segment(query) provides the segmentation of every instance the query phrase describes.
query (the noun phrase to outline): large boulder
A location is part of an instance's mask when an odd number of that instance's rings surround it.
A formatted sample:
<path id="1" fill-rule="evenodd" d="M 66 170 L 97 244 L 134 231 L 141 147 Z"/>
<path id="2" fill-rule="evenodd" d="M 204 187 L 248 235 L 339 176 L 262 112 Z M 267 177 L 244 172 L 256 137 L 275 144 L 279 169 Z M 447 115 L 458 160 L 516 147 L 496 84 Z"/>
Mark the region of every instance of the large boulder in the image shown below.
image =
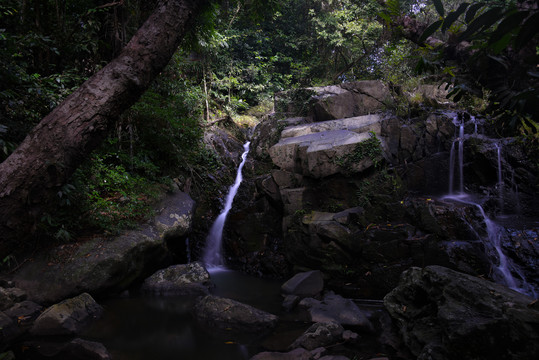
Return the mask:
<path id="1" fill-rule="evenodd" d="M 318 323 L 326 323 L 330 322 L 345 326 L 355 327 L 366 332 L 371 332 L 374 330 L 373 326 L 366 316 L 352 300 L 344 298 L 331 292 L 327 292 L 321 301 L 311 298 L 303 299 L 299 304 L 299 306 L 306 307 L 310 315 L 312 321 Z"/>
<path id="2" fill-rule="evenodd" d="M 121 292 L 131 285 L 135 281 L 151 274 L 159 265 L 168 262 L 169 254 L 164 241 L 153 227 L 146 226 L 140 230 L 127 232 L 113 239 L 105 238 L 97 238 L 84 242 L 59 246 L 25 264 L 13 277 L 14 281 L 18 287 L 26 291 L 28 299 L 40 303 L 54 303 L 64 299 L 84 292 L 88 292 L 95 296 L 107 292 Z"/>
<path id="3" fill-rule="evenodd" d="M 414 267 L 404 272 L 399 285 L 384 298 L 384 305 L 400 329 L 404 342 L 418 359 L 432 359 L 436 360 L 455 359 L 530 359 L 539 357 L 539 311 L 533 299 L 495 283 L 438 266 L 429 266 L 422 269 Z"/>
<path id="4" fill-rule="evenodd" d="M 100 317 L 104 310 L 89 294 L 84 293 L 76 297 L 65 300 L 46 309 L 36 320 L 30 331 L 34 335 L 40 336 L 63 335 L 71 335 L 78 334 L 94 320 Z"/>
<path id="5" fill-rule="evenodd" d="M 158 214 L 155 216 L 154 221 L 155 226 L 160 236 L 171 241 L 176 241 L 186 235 L 191 230 L 192 218 L 196 202 L 185 192 L 177 191 L 164 199 L 157 208 Z"/>
<path id="6" fill-rule="evenodd" d="M 200 262 L 193 262 L 195 263 L 175 265 L 158 271 L 145 280 L 141 288 L 142 291 L 158 295 L 204 295 L 209 293 L 209 289 L 212 285 L 209 273 Z"/>
<path id="7" fill-rule="evenodd" d="M 346 158 L 352 154 L 363 146 L 367 146 L 372 137 L 370 133 L 365 132 L 359 133 L 347 130 L 330 130 L 293 137 L 283 138 L 275 145 L 269 149 L 269 153 L 274 164 L 283 170 L 293 172 L 315 178 L 322 178 L 339 173 L 359 173 L 372 166 L 375 162 L 381 160 L 381 155 L 374 158 L 367 156 L 350 163 L 349 167 L 341 164 L 345 162 Z"/>
<path id="8" fill-rule="evenodd" d="M 383 110 L 392 102 L 389 90 L 382 82 L 374 80 L 368 80 L 323 87 L 310 88 L 316 94 L 312 97 L 313 115 L 315 121 L 321 121 L 346 118 L 374 113 Z"/>
<path id="9" fill-rule="evenodd" d="M 324 283 L 322 273 L 318 270 L 312 270 L 314 271 L 302 272 L 297 274 L 287 281 L 282 285 L 281 290 L 284 294 L 290 295 L 294 295 L 302 297 L 310 297 L 318 295 L 323 289 Z"/>
<path id="10" fill-rule="evenodd" d="M 275 327 L 279 318 L 274 315 L 231 299 L 211 295 L 207 295 L 199 300 L 196 304 L 194 310 L 195 317 L 199 323 L 210 329 L 230 330 L 234 333 L 255 334 L 263 334 L 269 331 Z"/>

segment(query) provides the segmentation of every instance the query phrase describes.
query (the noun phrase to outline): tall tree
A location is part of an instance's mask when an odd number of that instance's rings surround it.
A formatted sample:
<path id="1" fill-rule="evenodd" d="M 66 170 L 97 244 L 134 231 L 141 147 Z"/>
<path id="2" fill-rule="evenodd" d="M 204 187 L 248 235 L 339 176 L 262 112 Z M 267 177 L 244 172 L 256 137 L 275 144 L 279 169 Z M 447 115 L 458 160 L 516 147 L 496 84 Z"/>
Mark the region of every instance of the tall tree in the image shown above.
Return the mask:
<path id="1" fill-rule="evenodd" d="M 52 211 L 51 207 L 61 188 L 84 158 L 101 142 L 119 115 L 133 104 L 149 86 L 151 82 L 167 64 L 182 39 L 193 24 L 194 20 L 208 1 L 200 0 L 160 0 L 154 11 L 117 57 L 87 81 L 49 114 L 32 130 L 20 145 L 0 166 L 0 254 L 2 258 L 31 236 L 41 215 L 45 210 Z"/>

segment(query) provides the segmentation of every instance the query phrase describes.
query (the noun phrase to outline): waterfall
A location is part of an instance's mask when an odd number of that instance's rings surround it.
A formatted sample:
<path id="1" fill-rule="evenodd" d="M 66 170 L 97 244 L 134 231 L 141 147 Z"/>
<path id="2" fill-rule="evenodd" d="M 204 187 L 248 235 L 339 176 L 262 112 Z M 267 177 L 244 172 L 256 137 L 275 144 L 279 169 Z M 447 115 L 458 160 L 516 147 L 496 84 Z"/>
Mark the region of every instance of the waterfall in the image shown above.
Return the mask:
<path id="1" fill-rule="evenodd" d="M 454 171 L 455 165 L 455 142 L 453 141 L 450 152 L 449 172 L 449 192 L 448 192 L 450 195 L 453 194 Z"/>
<path id="2" fill-rule="evenodd" d="M 242 170 L 245 164 L 249 150 L 250 142 L 246 142 L 243 147 L 244 151 L 242 155 L 242 160 L 238 168 L 235 183 L 230 188 L 226 200 L 224 208 L 211 227 L 206 240 L 206 245 L 202 260 L 208 267 L 222 267 L 224 264 L 222 253 L 222 239 L 223 231 L 227 215 L 232 207 L 232 203 L 242 181 Z"/>
<path id="3" fill-rule="evenodd" d="M 459 185 L 459 190 L 462 195 L 464 192 L 464 175 L 463 171 L 464 143 L 464 124 L 462 123 L 460 124 L 459 133 L 459 150 L 458 148 L 459 156 L 459 174 L 460 178 Z"/>
<path id="4" fill-rule="evenodd" d="M 452 196 L 450 195 L 443 198 L 459 202 L 477 207 L 486 225 L 487 237 L 481 237 L 487 251 L 487 255 L 491 260 L 491 264 L 497 264 L 494 269 L 493 277 L 496 281 L 505 285 L 511 289 L 533 296 L 535 296 L 535 292 L 532 286 L 529 285 L 523 275 L 511 260 L 504 254 L 502 247 L 502 238 L 504 231 L 502 227 L 492 220 L 486 215 L 485 211 L 481 205 L 471 201 L 466 200 L 461 196 Z M 519 274 L 520 280 L 515 279 L 512 272 Z"/>
<path id="5" fill-rule="evenodd" d="M 497 185 L 499 193 L 499 203 L 501 211 L 503 212 L 504 208 L 504 186 L 502 174 L 501 148 L 500 144 L 496 143 L 495 145 L 497 150 Z"/>
<path id="6" fill-rule="evenodd" d="M 459 191 L 462 195 L 464 192 L 464 172 L 463 174 L 464 162 L 463 160 L 464 156 L 464 125 L 462 122 L 459 127 L 459 134 L 458 138 L 453 141 L 450 152 L 449 177 L 449 195 L 453 194 L 454 181 L 455 165 L 455 143 L 458 142 L 458 154 L 459 180 Z"/>

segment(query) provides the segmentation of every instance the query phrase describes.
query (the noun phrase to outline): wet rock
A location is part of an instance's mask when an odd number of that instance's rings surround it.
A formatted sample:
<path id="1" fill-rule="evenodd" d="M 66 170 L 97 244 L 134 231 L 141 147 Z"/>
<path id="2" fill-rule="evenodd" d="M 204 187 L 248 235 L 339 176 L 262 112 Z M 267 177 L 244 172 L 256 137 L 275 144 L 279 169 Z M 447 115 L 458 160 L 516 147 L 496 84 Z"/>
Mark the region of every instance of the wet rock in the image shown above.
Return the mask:
<path id="1" fill-rule="evenodd" d="M 302 297 L 311 297 L 316 295 L 320 293 L 323 289 L 324 283 L 323 279 L 322 274 L 319 270 L 314 270 L 312 271 L 304 272 L 296 274 L 282 285 L 281 290 L 285 294 L 290 294 Z"/>
<path id="2" fill-rule="evenodd" d="M 16 322 L 8 316 L 2 312 L 0 312 L 0 344 L 7 344 L 8 343 L 19 335 L 19 331 Z M 3 345 L 0 348 L 0 352 L 3 348 Z"/>
<path id="3" fill-rule="evenodd" d="M 307 298 L 302 300 L 299 305 L 307 308 L 313 322 L 318 322 L 322 323 L 329 322 L 333 322 L 345 326 L 352 326 L 367 332 L 373 332 L 373 327 L 371 323 L 359 308 L 352 300 L 343 298 L 342 296 L 334 294 L 333 292 L 328 292 L 321 301 L 311 298 Z"/>
<path id="4" fill-rule="evenodd" d="M 295 188 L 301 185 L 303 179 L 302 175 L 287 171 L 281 170 L 272 170 L 272 176 L 274 180 L 280 189 Z"/>
<path id="5" fill-rule="evenodd" d="M 306 350 L 307 349 L 299 348 L 286 353 L 276 352 L 263 352 L 255 355 L 249 360 L 309 360 L 313 359 L 311 352 Z"/>
<path id="6" fill-rule="evenodd" d="M 400 329 L 404 342 L 418 359 L 502 359 L 517 359 L 536 358 L 539 352 L 539 311 L 528 307 L 532 299 L 498 284 L 438 266 L 429 266 L 423 269 L 412 268 L 403 273 L 399 286 L 384 298 L 384 305 Z"/>
<path id="7" fill-rule="evenodd" d="M 123 291 L 135 281 L 149 275 L 156 270 L 158 265 L 167 264 L 170 255 L 165 243 L 153 227 L 146 226 L 140 230 L 127 232 L 115 238 L 96 238 L 82 243 L 62 245 L 24 265 L 13 277 L 14 281 L 18 287 L 26 291 L 28 299 L 40 303 L 53 303 L 84 292 L 88 292 L 96 295 Z"/>
<path id="8" fill-rule="evenodd" d="M 318 360 L 351 360 L 347 357 L 342 355 L 327 355 L 322 357 Z"/>
<path id="9" fill-rule="evenodd" d="M 290 345 L 291 349 L 302 347 L 308 350 L 313 350 L 320 347 L 324 347 L 338 343 L 342 341 L 342 336 L 344 329 L 342 326 L 334 322 L 317 322 L 310 327 L 298 338 Z"/>
<path id="10" fill-rule="evenodd" d="M 283 302 L 282 306 L 284 310 L 289 312 L 290 311 L 294 309 L 300 301 L 302 299 L 298 296 L 294 295 L 286 295 Z"/>
<path id="11" fill-rule="evenodd" d="M 14 287 L 6 288 L 0 287 L 0 311 L 5 310 L 11 307 L 16 303 L 22 301 L 26 298 L 26 292 L 18 288 L 12 288 Z"/>
<path id="12" fill-rule="evenodd" d="M 40 305 L 30 301 L 24 301 L 14 305 L 14 306 L 4 312 L 4 314 L 12 320 L 11 328 L 8 332 L 10 333 L 12 337 L 17 337 L 25 332 L 30 329 L 34 322 L 39 316 L 44 308 Z M 6 329 L 8 325 L 4 325 L 4 326 L 0 324 L 0 328 Z"/>
<path id="13" fill-rule="evenodd" d="M 76 297 L 65 300 L 46 309 L 36 320 L 31 330 L 31 334 L 40 336 L 61 335 L 69 335 L 78 334 L 94 320 L 100 317 L 103 312 L 103 308 L 95 302 L 95 301 L 88 293 L 84 293 Z"/>
<path id="14" fill-rule="evenodd" d="M 38 340 L 27 341 L 22 344 L 25 349 L 25 355 L 32 359 L 36 358 L 39 359 L 43 358 L 55 360 L 73 359 L 86 360 L 109 360 L 113 358 L 103 344 L 86 340 L 76 338 L 68 342 L 57 342 Z"/>
<path id="15" fill-rule="evenodd" d="M 204 295 L 209 293 L 209 289 L 212 285 L 209 273 L 200 262 L 192 262 L 194 263 L 176 265 L 158 271 L 145 280 L 141 288 L 142 291 L 158 295 L 163 295 L 167 296 L 174 295 Z"/>
<path id="16" fill-rule="evenodd" d="M 235 300 L 209 295 L 200 299 L 195 306 L 194 313 L 197 320 L 207 328 L 215 328 L 223 330 L 228 329 L 235 333 L 259 334 L 266 333 L 276 326 L 279 317 L 274 315 L 236 301 Z"/>

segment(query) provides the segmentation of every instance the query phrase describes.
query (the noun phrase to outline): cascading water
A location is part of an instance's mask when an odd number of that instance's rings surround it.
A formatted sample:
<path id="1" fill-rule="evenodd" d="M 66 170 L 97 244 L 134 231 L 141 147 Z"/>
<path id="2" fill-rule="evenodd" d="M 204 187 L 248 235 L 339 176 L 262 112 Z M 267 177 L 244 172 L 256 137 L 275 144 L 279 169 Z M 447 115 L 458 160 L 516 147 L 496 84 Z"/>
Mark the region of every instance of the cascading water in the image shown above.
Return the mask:
<path id="1" fill-rule="evenodd" d="M 454 183 L 455 163 L 455 143 L 458 142 L 458 156 L 459 178 L 459 190 L 461 194 L 464 193 L 464 160 L 463 162 L 464 154 L 464 124 L 460 122 L 459 129 L 459 134 L 458 138 L 453 141 L 450 152 L 449 185 L 449 195 L 453 194 Z M 456 126 L 457 118 L 455 116 L 454 122 Z"/>
<path id="2" fill-rule="evenodd" d="M 209 233 L 206 240 L 206 245 L 202 260 L 208 268 L 222 268 L 224 264 L 222 253 L 222 236 L 225 223 L 228 213 L 232 207 L 232 203 L 242 181 L 242 170 L 245 164 L 249 150 L 250 141 L 243 145 L 244 151 L 242 155 L 242 160 L 238 168 L 234 185 L 231 186 L 228 193 L 223 211 L 221 213 L 217 218 L 210 229 Z"/>
<path id="3" fill-rule="evenodd" d="M 456 115 L 452 122 L 459 127 L 458 137 L 453 141 L 450 152 L 449 167 L 449 195 L 443 198 L 474 206 L 478 208 L 486 226 L 487 237 L 482 237 L 475 233 L 483 240 L 487 254 L 494 266 L 493 278 L 498 282 L 502 283 L 514 290 L 534 296 L 536 295 L 534 287 L 528 284 L 517 265 L 513 263 L 511 259 L 507 257 L 502 248 L 502 239 L 506 230 L 487 216 L 482 206 L 475 202 L 470 200 L 470 196 L 464 192 L 464 143 L 465 139 L 464 128 L 464 124 Z M 497 188 L 499 189 L 500 201 L 503 201 L 503 186 L 501 148 L 500 143 L 495 143 L 495 147 L 497 152 Z M 457 156 L 458 158 L 459 184 L 459 195 L 453 195 L 453 191 L 455 179 L 455 170 Z M 475 128 L 475 136 L 477 136 L 477 122 L 475 118 L 472 118 Z M 455 153 L 458 144 L 458 156 Z M 519 276 L 515 279 L 514 274 Z M 503 209 L 503 203 L 500 208 Z"/>
<path id="4" fill-rule="evenodd" d="M 464 192 L 464 165 L 463 167 L 464 161 L 464 125 L 465 124 L 461 123 L 459 129 L 459 151 L 458 149 L 459 155 L 459 174 L 460 178 L 459 185 L 459 190 L 462 195 Z"/>
<path id="5" fill-rule="evenodd" d="M 501 151 L 501 145 L 497 143 L 496 142 L 495 146 L 497 150 L 497 186 L 499 194 L 499 198 L 500 208 L 503 213 L 504 201 L 504 186 L 502 174 L 502 170 Z"/>

